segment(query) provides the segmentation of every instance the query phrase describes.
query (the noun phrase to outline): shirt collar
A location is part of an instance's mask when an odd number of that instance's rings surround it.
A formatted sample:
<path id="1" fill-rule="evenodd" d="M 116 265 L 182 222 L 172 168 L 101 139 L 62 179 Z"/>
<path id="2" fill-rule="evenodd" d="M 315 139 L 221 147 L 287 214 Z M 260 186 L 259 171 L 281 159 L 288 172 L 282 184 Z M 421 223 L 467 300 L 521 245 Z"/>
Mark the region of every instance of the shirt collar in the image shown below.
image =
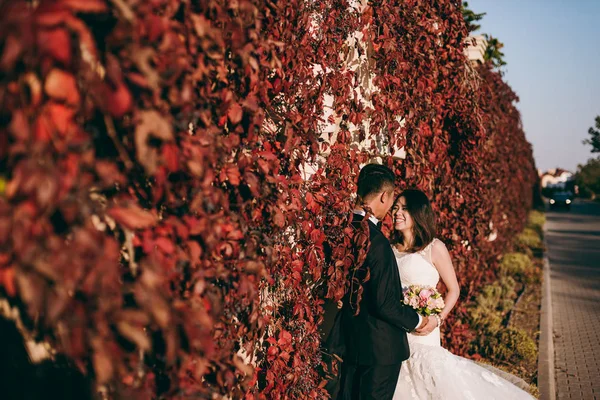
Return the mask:
<path id="1" fill-rule="evenodd" d="M 370 215 L 369 219 L 373 224 L 378 225 L 379 221 L 374 215 Z M 367 213 L 363 210 L 358 209 L 353 211 L 355 215 L 356 214 L 358 215 L 365 216 L 366 214 Z"/>

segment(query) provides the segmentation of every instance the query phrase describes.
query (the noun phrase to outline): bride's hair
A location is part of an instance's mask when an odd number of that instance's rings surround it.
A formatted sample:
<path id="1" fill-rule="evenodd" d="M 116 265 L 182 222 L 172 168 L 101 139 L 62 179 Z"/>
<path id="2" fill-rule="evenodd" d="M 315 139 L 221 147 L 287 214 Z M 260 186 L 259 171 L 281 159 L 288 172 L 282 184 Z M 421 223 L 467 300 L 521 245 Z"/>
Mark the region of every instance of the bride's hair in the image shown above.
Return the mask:
<path id="1" fill-rule="evenodd" d="M 413 220 L 413 228 L 414 239 L 413 246 L 406 251 L 412 252 L 416 252 L 424 249 L 428 244 L 432 242 L 436 234 L 436 222 L 435 215 L 432 209 L 431 204 L 425 193 L 417 189 L 407 189 L 400 193 L 395 200 L 394 205 L 398 202 L 401 197 L 405 198 L 407 210 Z M 402 232 L 395 229 L 394 228 L 391 239 L 392 244 L 402 244 L 404 240 Z"/>

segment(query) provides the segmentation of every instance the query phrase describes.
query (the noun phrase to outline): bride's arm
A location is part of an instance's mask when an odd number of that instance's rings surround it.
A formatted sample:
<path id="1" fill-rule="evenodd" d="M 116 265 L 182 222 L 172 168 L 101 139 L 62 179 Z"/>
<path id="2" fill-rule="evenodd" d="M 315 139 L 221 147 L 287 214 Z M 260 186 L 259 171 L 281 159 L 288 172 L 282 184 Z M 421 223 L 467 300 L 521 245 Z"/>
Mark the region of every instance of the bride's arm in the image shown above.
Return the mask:
<path id="1" fill-rule="evenodd" d="M 440 314 L 441 319 L 445 319 L 454 307 L 460 295 L 460 289 L 450 255 L 444 243 L 438 240 L 436 240 L 432 247 L 432 261 L 448 291 L 444 299 L 445 306 Z"/>

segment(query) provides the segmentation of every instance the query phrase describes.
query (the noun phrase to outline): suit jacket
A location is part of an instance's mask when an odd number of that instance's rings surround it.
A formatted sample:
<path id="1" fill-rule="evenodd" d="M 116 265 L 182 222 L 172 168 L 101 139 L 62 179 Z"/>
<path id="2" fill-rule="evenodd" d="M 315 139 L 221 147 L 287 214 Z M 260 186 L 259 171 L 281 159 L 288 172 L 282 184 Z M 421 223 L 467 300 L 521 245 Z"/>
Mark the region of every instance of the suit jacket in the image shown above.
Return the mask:
<path id="1" fill-rule="evenodd" d="M 332 334 L 341 335 L 343 346 L 337 345 L 338 349 L 343 347 L 343 362 L 353 365 L 386 365 L 399 364 L 408 358 L 410 354 L 406 332 L 411 331 L 417 327 L 419 320 L 417 312 L 412 308 L 402 303 L 402 293 L 400 277 L 394 253 L 388 240 L 381 232 L 369 219 L 370 247 L 363 267 L 368 267 L 370 271 L 370 278 L 363 286 L 363 294 L 360 304 L 360 311 L 358 315 L 354 316 L 355 311 L 350 306 L 347 293 L 340 315 L 336 316 L 336 325 L 332 330 Z M 353 224 L 357 229 L 361 229 L 360 224 L 364 216 L 354 215 Z"/>

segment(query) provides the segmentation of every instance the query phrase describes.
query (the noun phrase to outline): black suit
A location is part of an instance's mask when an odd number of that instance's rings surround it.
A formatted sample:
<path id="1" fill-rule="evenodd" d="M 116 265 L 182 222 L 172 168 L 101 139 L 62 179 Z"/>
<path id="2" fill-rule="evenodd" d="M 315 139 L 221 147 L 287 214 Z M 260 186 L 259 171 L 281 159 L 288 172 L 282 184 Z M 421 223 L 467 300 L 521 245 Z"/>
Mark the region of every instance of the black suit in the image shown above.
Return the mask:
<path id="1" fill-rule="evenodd" d="M 338 399 L 343 400 L 372 399 L 383 400 L 392 399 L 402 361 L 406 360 L 410 354 L 406 333 L 417 327 L 419 318 L 415 310 L 403 304 L 400 278 L 395 257 L 389 241 L 369 219 L 370 245 L 364 266 L 370 269 L 370 278 L 363 286 L 363 294 L 358 315 L 354 316 L 354 310 L 350 307 L 347 294 L 342 309 L 336 318 L 336 322 L 331 333 L 340 337 L 338 348 L 343 348 L 343 361 Z M 364 217 L 354 214 L 353 224 L 357 229 L 361 229 L 360 224 Z"/>

